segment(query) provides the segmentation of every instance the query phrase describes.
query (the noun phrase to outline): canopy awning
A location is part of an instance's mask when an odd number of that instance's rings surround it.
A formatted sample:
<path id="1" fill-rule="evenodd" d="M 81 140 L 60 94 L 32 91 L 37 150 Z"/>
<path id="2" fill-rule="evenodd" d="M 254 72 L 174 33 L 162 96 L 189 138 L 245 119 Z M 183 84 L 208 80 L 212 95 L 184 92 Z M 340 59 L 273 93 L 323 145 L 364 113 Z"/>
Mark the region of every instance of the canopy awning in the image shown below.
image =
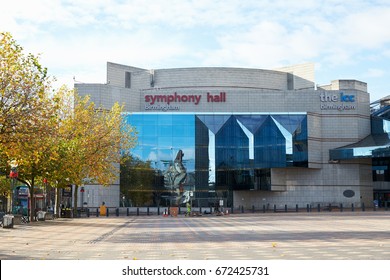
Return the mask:
<path id="1" fill-rule="evenodd" d="M 358 142 L 338 148 L 330 150 L 330 160 L 342 160 L 363 158 L 384 157 L 390 157 L 390 136 L 386 132 L 381 134 L 374 134 L 370 135 Z"/>

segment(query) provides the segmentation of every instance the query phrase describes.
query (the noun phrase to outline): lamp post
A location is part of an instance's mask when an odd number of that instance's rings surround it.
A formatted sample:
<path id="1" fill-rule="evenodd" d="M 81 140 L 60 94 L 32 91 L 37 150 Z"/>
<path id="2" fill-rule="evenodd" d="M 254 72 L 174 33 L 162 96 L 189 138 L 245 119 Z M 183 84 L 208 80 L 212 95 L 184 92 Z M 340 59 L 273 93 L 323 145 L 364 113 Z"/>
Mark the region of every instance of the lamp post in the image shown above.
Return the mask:
<path id="1" fill-rule="evenodd" d="M 18 172 L 17 170 L 18 164 L 16 160 L 13 160 L 9 163 L 11 167 L 9 178 L 10 176 L 11 182 L 11 193 L 9 201 L 9 213 L 11 213 L 12 212 L 14 195 L 14 190 L 16 179 L 18 176 Z"/>

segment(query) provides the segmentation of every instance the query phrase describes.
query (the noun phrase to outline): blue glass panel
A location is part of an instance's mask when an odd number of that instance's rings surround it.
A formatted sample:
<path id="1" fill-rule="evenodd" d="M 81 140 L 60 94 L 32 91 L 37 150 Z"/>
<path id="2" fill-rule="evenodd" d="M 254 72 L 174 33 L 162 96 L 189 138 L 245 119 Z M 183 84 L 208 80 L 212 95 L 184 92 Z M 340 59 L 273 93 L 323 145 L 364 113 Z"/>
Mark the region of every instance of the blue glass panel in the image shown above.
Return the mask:
<path id="1" fill-rule="evenodd" d="M 254 137 L 254 155 L 255 153 L 254 163 L 256 168 L 263 168 L 282 167 L 286 167 L 286 143 L 285 139 L 283 135 L 280 131 L 271 117 L 267 117 L 267 120 L 263 124 L 258 130 Z"/>
<path id="2" fill-rule="evenodd" d="M 272 115 L 273 118 L 278 122 L 287 130 L 292 134 L 297 128 L 301 123 L 302 121 L 306 116 L 302 115 L 296 115 L 291 114 L 287 115 Z"/>
<path id="3" fill-rule="evenodd" d="M 215 134 L 216 134 L 230 117 L 229 115 L 198 115 L 197 117 Z"/>
<path id="4" fill-rule="evenodd" d="M 293 134 L 293 158 L 292 156 L 293 162 L 293 166 L 307 167 L 308 165 L 308 141 L 307 120 L 307 116 L 305 116 L 297 127 Z"/>
<path id="5" fill-rule="evenodd" d="M 384 133 L 383 119 L 379 117 L 371 116 L 371 133 L 374 134 L 380 134 Z"/>
<path id="6" fill-rule="evenodd" d="M 176 126 L 174 129 L 174 133 L 171 133 L 174 135 L 186 137 L 194 137 L 194 126 L 184 125 L 180 125 L 182 126 Z"/>
<path id="7" fill-rule="evenodd" d="M 168 136 L 172 135 L 172 131 L 173 129 L 172 125 L 160 125 L 156 127 L 158 131 L 158 135 L 170 135 Z"/>
<path id="8" fill-rule="evenodd" d="M 157 144 L 159 149 L 170 149 L 174 147 L 178 147 L 176 146 L 181 144 L 179 143 L 173 143 L 173 138 L 166 134 L 165 135 L 167 136 L 158 136 L 157 139 Z"/>
<path id="9" fill-rule="evenodd" d="M 383 123 L 383 131 L 386 133 L 390 133 L 390 122 L 389 120 L 385 120 L 384 118 Z"/>
<path id="10" fill-rule="evenodd" d="M 250 132 L 255 133 L 258 129 L 263 123 L 267 118 L 267 115 L 237 115 L 236 117 Z"/>
<path id="11" fill-rule="evenodd" d="M 157 114 L 158 120 L 158 125 L 167 125 L 172 126 L 173 124 L 173 118 L 172 114 L 159 114 L 158 116 Z"/>
<path id="12" fill-rule="evenodd" d="M 136 157 L 141 159 L 143 155 L 143 150 L 142 146 L 138 146 L 134 148 L 131 151 L 132 154 Z"/>
<path id="13" fill-rule="evenodd" d="M 216 178 L 216 188 L 226 185 L 230 185 L 236 189 L 250 189 L 253 185 L 250 169 L 249 150 L 249 139 L 238 123 L 235 117 L 232 115 L 215 136 L 215 156 Z"/>
<path id="14" fill-rule="evenodd" d="M 157 146 L 157 140 L 156 136 L 139 136 L 138 138 L 139 144 L 140 146 L 144 146 L 155 147 Z"/>
<path id="15" fill-rule="evenodd" d="M 175 114 L 176 115 L 172 115 L 172 125 L 173 127 L 177 127 L 181 126 L 186 125 L 194 126 L 194 115 L 189 115 L 185 114 L 181 115 Z"/>
<path id="16" fill-rule="evenodd" d="M 143 114 L 143 118 L 142 123 L 144 125 L 150 125 L 154 126 L 158 125 L 158 115 L 154 114 Z"/>
<path id="17" fill-rule="evenodd" d="M 139 125 L 135 127 L 137 128 L 140 127 L 142 132 L 142 137 L 148 137 L 152 136 L 153 137 L 157 137 L 158 133 L 158 126 L 152 125 L 143 125 L 141 126 Z"/>
<path id="18" fill-rule="evenodd" d="M 135 125 L 133 124 L 138 124 L 143 122 L 143 114 L 128 114 L 130 115 L 126 115 L 127 123 L 131 124 Z"/>

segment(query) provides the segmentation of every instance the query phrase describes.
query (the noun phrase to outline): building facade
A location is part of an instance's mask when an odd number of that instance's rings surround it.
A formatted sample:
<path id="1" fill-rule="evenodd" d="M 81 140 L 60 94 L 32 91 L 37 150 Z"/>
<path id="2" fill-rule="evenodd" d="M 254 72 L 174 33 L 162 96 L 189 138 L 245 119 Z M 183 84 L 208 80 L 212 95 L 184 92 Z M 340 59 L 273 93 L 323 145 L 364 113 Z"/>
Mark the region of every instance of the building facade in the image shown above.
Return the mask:
<path id="1" fill-rule="evenodd" d="M 110 188 L 113 206 L 131 205 L 136 206 L 178 205 L 190 201 L 195 206 L 212 206 L 216 204 L 231 207 L 261 207 L 265 205 L 294 206 L 341 204 L 358 206 L 362 204 L 372 205 L 373 190 L 371 158 L 361 158 L 335 159 L 330 156 L 332 150 L 358 142 L 371 134 L 369 96 L 366 83 L 354 80 L 336 80 L 325 86 L 316 86 L 314 80 L 314 64 L 306 64 L 272 70 L 215 67 L 148 70 L 108 62 L 107 67 L 107 84 L 74 84 L 80 95 L 89 95 L 96 105 L 108 109 L 116 102 L 125 105 L 124 119 L 138 130 L 138 144 L 132 151 L 128 151 L 129 159 L 122 168 L 121 181 Z M 86 186 L 86 190 L 93 191 L 101 186 Z"/>

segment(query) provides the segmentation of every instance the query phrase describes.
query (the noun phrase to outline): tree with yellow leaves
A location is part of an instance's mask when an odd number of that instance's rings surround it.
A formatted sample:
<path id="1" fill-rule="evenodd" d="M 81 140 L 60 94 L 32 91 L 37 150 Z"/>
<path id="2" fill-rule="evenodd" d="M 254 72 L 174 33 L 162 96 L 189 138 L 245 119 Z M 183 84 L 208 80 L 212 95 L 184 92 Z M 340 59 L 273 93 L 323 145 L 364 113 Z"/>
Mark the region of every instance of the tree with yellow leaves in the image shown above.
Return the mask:
<path id="1" fill-rule="evenodd" d="M 78 187 L 86 183 L 95 183 L 103 185 L 108 185 L 112 184 L 119 179 L 119 166 L 121 159 L 120 151 L 132 148 L 136 142 L 136 135 L 134 129 L 123 121 L 121 114 L 123 107 L 116 104 L 109 110 L 104 110 L 100 108 L 96 108 L 93 102 L 87 97 L 82 98 L 69 89 L 62 88 L 57 96 L 58 99 L 63 101 L 60 107 L 61 122 L 59 128 L 59 133 L 58 152 L 59 156 L 56 169 L 52 171 L 55 176 L 57 181 L 61 178 L 63 184 L 70 183 L 76 186 L 74 193 L 74 209 L 77 210 L 77 201 Z"/>
<path id="2" fill-rule="evenodd" d="M 122 121 L 122 107 L 116 104 L 109 110 L 104 110 L 95 107 L 88 97 L 80 98 L 73 91 L 64 87 L 53 93 L 46 69 L 39 64 L 38 58 L 30 54 L 25 56 L 22 50 L 9 33 L 0 33 L 0 165 L 2 170 L 11 161 L 18 163 L 18 181 L 22 182 L 29 187 L 31 200 L 30 207 L 30 216 L 33 221 L 35 214 L 34 191 L 35 187 L 41 184 L 44 178 L 48 180 L 51 186 L 62 187 L 68 184 L 77 185 L 75 195 L 77 195 L 77 187 L 84 184 L 86 180 L 107 186 L 112 183 L 118 178 L 120 157 L 120 149 L 130 149 L 135 143 L 136 136 L 133 129 Z M 74 201 L 77 203 L 77 196 Z"/>
<path id="3" fill-rule="evenodd" d="M 47 75 L 47 70 L 40 65 L 38 57 L 31 54 L 26 55 L 9 33 L 0 33 L 0 160 L 3 166 L 9 167 L 8 163 L 12 160 L 18 164 L 19 174 L 18 180 L 24 183 L 29 187 L 32 200 L 31 207 L 31 218 L 34 214 L 34 203 L 33 199 L 35 180 L 41 173 L 45 171 L 45 165 L 52 155 L 53 139 L 58 122 L 58 118 L 55 114 L 56 110 L 56 103 L 51 99 L 49 94 L 50 86 L 50 80 Z"/>

